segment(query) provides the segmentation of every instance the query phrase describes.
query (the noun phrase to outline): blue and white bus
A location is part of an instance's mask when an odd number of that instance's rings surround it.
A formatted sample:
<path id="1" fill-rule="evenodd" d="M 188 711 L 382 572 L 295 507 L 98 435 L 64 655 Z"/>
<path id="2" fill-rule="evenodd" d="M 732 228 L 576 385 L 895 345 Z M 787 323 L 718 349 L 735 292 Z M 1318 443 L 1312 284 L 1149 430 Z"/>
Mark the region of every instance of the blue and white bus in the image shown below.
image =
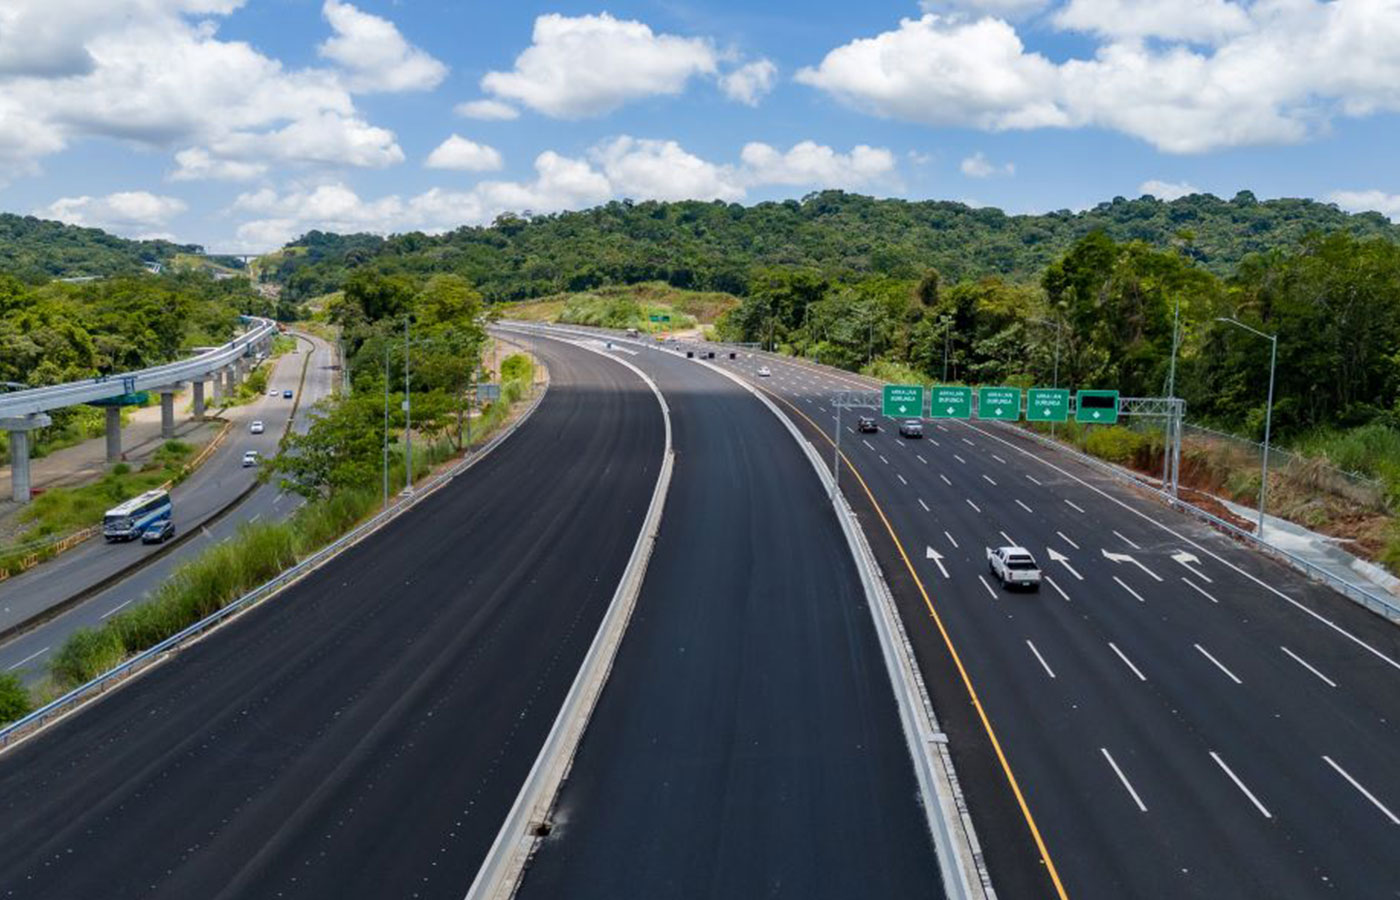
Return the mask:
<path id="1" fill-rule="evenodd" d="M 104 513 L 103 534 L 107 541 L 128 541 L 139 538 L 147 527 L 157 522 L 170 519 L 172 515 L 172 503 L 168 492 L 164 490 L 152 490 L 124 502 Z"/>

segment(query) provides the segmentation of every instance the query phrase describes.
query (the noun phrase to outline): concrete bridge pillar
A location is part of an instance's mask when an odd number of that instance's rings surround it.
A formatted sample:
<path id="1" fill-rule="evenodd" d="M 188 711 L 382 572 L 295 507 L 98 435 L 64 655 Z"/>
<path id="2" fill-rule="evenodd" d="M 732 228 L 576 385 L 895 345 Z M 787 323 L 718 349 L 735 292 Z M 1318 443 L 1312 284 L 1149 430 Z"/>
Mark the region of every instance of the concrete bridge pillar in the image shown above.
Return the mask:
<path id="1" fill-rule="evenodd" d="M 8 432 L 12 475 L 12 499 L 17 502 L 28 503 L 32 498 L 30 468 L 30 431 L 53 424 L 51 418 L 45 414 L 39 413 L 26 416 L 0 419 L 0 428 Z"/>
<path id="2" fill-rule="evenodd" d="M 205 399 L 205 385 L 202 379 L 197 379 L 192 382 L 192 415 L 197 418 L 204 417 L 206 408 Z"/>
<path id="3" fill-rule="evenodd" d="M 223 370 L 222 373 L 224 384 L 224 394 L 225 398 L 231 398 L 234 394 L 237 384 L 236 366 L 231 365 Z"/>
<path id="4" fill-rule="evenodd" d="M 178 388 L 173 386 L 168 388 L 164 388 L 159 391 L 161 408 L 161 422 L 162 440 L 173 440 L 176 435 L 176 429 L 174 401 Z"/>
<path id="5" fill-rule="evenodd" d="M 105 414 L 106 459 L 108 463 L 116 463 L 122 460 L 121 406 L 106 406 Z"/>

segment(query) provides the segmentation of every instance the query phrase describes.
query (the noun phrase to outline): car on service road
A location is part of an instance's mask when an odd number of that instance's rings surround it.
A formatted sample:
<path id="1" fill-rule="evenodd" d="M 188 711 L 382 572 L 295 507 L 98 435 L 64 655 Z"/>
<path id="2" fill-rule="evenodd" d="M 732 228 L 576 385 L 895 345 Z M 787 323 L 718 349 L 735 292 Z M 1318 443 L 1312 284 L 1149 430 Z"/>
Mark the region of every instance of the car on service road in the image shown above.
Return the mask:
<path id="1" fill-rule="evenodd" d="M 265 430 L 264 423 L 260 420 L 254 420 L 250 426 L 250 434 L 263 434 Z"/>
<path id="2" fill-rule="evenodd" d="M 268 390 L 268 397 L 276 397 L 280 391 L 276 388 L 272 388 Z"/>
<path id="3" fill-rule="evenodd" d="M 259 453 L 255 450 L 247 450 L 242 457 L 242 467 L 252 467 L 258 465 L 259 461 Z"/>
<path id="4" fill-rule="evenodd" d="M 772 373 L 770 369 L 765 366 L 760 366 L 757 374 L 761 377 L 770 377 Z"/>
<path id="5" fill-rule="evenodd" d="M 858 421 L 857 430 L 862 433 L 874 433 L 878 432 L 879 428 L 878 424 L 873 417 L 861 416 Z"/>
<path id="6" fill-rule="evenodd" d="M 149 526 L 142 532 L 141 538 L 142 544 L 156 544 L 161 543 L 175 536 L 175 527 L 172 521 L 168 519 L 163 519 Z"/>
<path id="7" fill-rule="evenodd" d="M 287 399 L 291 399 L 294 395 L 292 389 L 285 389 L 282 394 L 283 398 Z"/>
<path id="8" fill-rule="evenodd" d="M 1002 585 L 1009 588 L 1026 587 L 1032 590 L 1038 590 L 1042 579 L 1042 574 L 1033 556 L 1025 548 L 1017 546 L 1004 546 L 996 548 L 987 548 L 988 568 Z"/>
<path id="9" fill-rule="evenodd" d="M 922 438 L 923 434 L 923 423 L 919 420 L 912 419 L 901 422 L 899 429 L 900 436 L 911 438 Z"/>

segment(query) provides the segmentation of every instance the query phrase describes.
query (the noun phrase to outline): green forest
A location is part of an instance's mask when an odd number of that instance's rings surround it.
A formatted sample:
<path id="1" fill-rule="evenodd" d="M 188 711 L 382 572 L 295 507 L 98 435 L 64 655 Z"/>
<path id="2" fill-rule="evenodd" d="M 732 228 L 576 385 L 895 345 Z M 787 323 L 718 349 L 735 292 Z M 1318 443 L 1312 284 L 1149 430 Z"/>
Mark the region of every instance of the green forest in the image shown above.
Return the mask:
<path id="1" fill-rule="evenodd" d="M 147 263 L 168 264 L 178 254 L 200 253 L 203 249 L 196 245 L 182 245 L 160 240 L 137 241 L 120 238 L 95 228 L 85 228 L 33 217 L 0 213 L 0 273 L 6 273 L 28 283 L 40 283 L 55 278 L 82 277 L 102 277 L 140 273 Z"/>

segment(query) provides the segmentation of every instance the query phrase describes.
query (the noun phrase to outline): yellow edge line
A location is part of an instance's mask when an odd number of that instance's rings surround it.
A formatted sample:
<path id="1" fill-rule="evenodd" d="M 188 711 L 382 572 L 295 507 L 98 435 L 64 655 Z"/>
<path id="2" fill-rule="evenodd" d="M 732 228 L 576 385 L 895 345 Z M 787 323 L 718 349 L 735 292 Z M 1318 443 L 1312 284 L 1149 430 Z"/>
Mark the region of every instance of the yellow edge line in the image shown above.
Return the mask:
<path id="1" fill-rule="evenodd" d="M 907 569 L 914 580 L 953 660 L 1015 797 L 1059 898 L 1068 900 L 1068 896 L 1027 802 L 1013 773 L 993 727 L 951 638 L 924 585 L 891 524 L 861 474 L 848 457 L 842 452 L 841 458 L 861 486 L 891 537 Z M 829 443 L 833 443 L 820 426 L 789 401 L 765 388 L 760 388 L 805 420 Z"/>

